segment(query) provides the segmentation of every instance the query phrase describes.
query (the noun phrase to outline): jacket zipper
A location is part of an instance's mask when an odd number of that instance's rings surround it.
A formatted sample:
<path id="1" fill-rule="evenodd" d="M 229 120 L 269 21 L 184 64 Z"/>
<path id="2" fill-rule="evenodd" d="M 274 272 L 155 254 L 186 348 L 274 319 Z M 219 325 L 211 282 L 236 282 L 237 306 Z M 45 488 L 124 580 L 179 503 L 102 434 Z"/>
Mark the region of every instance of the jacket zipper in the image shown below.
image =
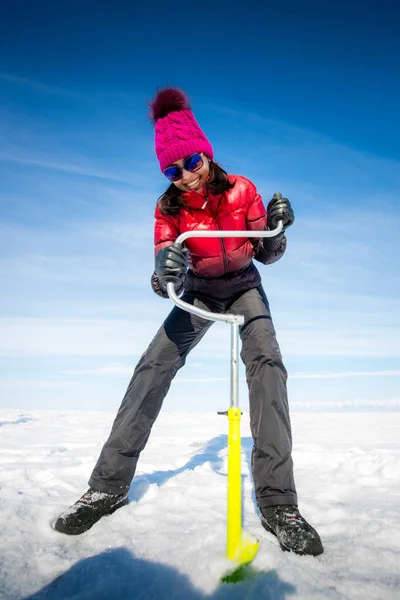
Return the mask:
<path id="1" fill-rule="evenodd" d="M 225 243 L 223 238 L 220 238 L 221 248 L 222 246 L 222 251 L 224 266 L 224 273 L 228 273 L 228 262 L 226 248 Z M 208 201 L 208 196 L 206 196 L 207 201 L 211 212 L 216 222 L 218 229 L 222 231 L 222 228 L 216 212 L 212 206 L 211 202 Z"/>

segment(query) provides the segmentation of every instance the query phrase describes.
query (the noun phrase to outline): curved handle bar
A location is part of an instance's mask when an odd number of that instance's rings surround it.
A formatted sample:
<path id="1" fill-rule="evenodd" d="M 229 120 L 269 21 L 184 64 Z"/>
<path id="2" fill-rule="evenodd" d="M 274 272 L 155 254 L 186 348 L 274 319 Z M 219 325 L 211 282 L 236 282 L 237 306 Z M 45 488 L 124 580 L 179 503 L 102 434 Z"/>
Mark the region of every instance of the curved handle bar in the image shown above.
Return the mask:
<path id="1" fill-rule="evenodd" d="M 282 221 L 279 221 L 277 226 L 274 230 L 260 231 L 246 230 L 248 231 L 224 231 L 220 230 L 202 231 L 190 231 L 180 234 L 175 241 L 178 243 L 182 243 L 187 239 L 191 237 L 206 238 L 216 237 L 220 238 L 231 237 L 237 237 L 260 238 L 273 237 L 281 233 L 283 226 Z M 207 320 L 218 321 L 229 323 L 235 323 L 239 325 L 244 325 L 244 315 L 227 314 L 213 313 L 192 305 L 183 301 L 176 295 L 173 283 L 167 283 L 167 291 L 170 298 L 178 307 L 191 313 Z"/>

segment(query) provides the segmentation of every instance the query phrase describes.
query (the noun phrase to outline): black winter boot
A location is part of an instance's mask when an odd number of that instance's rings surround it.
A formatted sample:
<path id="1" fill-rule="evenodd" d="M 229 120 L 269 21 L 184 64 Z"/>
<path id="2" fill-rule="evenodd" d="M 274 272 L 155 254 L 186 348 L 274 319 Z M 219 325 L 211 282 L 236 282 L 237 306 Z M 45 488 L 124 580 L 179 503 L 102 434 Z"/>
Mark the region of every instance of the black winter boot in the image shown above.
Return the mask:
<path id="1" fill-rule="evenodd" d="M 280 506 L 265 507 L 260 509 L 262 526 L 269 532 L 276 536 L 281 546 L 282 550 L 292 551 L 301 555 L 309 555 L 316 556 L 322 554 L 324 550 L 319 536 L 315 529 L 301 516 L 297 506 L 293 505 L 278 505 Z"/>
<path id="2" fill-rule="evenodd" d="M 128 504 L 128 498 L 127 494 L 115 495 L 102 492 L 90 488 L 81 498 L 58 517 L 54 525 L 54 529 L 59 532 L 70 535 L 78 535 L 88 530 L 103 516 L 111 514 L 122 506 Z"/>

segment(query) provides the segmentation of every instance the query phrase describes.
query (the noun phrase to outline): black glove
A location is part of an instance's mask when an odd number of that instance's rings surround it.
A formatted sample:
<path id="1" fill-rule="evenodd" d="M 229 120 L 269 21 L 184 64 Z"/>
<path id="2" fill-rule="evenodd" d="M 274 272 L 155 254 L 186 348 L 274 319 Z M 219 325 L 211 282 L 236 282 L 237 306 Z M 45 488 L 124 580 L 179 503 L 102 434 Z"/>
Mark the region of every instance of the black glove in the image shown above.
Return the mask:
<path id="1" fill-rule="evenodd" d="M 187 270 L 187 251 L 183 248 L 181 244 L 173 243 L 172 245 L 162 248 L 156 256 L 155 269 L 160 281 L 162 287 L 166 288 L 167 283 L 172 282 L 175 288 L 181 287 Z"/>
<path id="2" fill-rule="evenodd" d="M 294 213 L 289 200 L 287 198 L 283 198 L 281 193 L 275 193 L 267 207 L 267 225 L 269 230 L 275 229 L 280 219 L 283 223 L 283 231 L 293 224 L 295 218 Z"/>

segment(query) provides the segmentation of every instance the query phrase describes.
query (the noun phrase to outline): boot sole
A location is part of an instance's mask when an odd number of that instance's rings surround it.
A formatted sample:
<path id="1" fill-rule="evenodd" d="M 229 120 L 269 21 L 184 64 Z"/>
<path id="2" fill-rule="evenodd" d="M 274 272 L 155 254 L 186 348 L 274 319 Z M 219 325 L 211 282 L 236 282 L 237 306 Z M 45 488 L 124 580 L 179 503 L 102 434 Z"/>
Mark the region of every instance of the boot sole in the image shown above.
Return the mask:
<path id="1" fill-rule="evenodd" d="M 107 512 L 102 514 L 94 520 L 76 527 L 68 527 L 63 519 L 57 519 L 53 525 L 53 529 L 58 532 L 68 535 L 79 535 L 87 531 L 103 517 L 108 516 L 112 514 L 118 509 L 128 504 L 129 502 L 128 497 L 114 506 Z"/>

